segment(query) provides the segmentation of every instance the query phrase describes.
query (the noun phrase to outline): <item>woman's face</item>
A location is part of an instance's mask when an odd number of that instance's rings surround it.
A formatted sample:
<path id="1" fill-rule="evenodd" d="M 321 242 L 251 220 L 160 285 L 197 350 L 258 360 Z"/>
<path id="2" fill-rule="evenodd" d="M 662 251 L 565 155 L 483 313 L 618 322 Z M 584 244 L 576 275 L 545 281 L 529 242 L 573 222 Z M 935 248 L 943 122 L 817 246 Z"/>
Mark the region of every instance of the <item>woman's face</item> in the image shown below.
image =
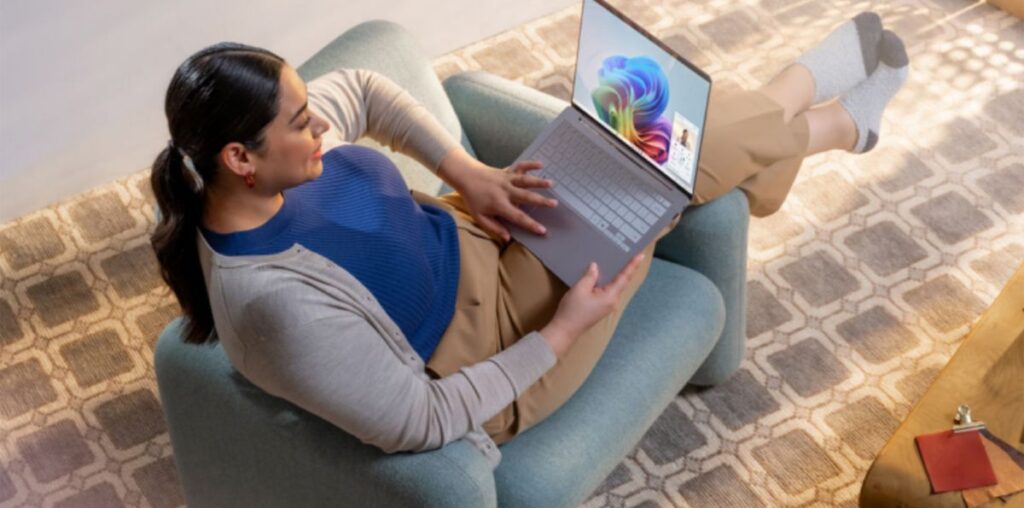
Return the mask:
<path id="1" fill-rule="evenodd" d="M 257 166 L 255 176 L 258 186 L 275 190 L 283 190 L 317 178 L 322 172 L 321 152 L 322 136 L 330 127 L 327 121 L 314 113 L 308 106 L 305 83 L 291 66 L 284 65 L 282 69 L 279 88 L 279 111 L 266 130 L 265 145 L 262 156 L 258 156 L 255 161 Z"/>

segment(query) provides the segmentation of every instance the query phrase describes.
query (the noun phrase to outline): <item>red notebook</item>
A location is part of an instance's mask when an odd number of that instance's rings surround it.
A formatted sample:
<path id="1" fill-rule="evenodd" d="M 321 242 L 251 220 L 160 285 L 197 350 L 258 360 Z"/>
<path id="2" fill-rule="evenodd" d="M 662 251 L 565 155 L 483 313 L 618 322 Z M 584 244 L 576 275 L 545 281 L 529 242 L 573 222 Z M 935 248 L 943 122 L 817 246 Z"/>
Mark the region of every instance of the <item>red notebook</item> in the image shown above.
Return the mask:
<path id="1" fill-rule="evenodd" d="M 997 483 L 994 472 L 978 431 L 955 433 L 951 430 L 942 432 L 917 436 L 915 439 L 931 483 L 934 493 L 993 485 Z"/>

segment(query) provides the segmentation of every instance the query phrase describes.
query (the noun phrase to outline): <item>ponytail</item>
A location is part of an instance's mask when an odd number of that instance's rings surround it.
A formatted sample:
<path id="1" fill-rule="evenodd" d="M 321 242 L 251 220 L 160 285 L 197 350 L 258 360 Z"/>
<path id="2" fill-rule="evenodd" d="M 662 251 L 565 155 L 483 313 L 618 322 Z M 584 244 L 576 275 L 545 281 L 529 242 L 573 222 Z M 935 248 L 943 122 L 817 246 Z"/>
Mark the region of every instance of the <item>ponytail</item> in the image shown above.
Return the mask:
<path id="1" fill-rule="evenodd" d="M 152 168 L 151 183 L 160 211 L 160 219 L 150 240 L 161 268 L 161 275 L 175 294 L 184 313 L 188 318 L 185 327 L 185 342 L 199 344 L 211 341 L 214 323 L 196 244 L 196 237 L 203 213 L 205 189 L 195 190 L 195 184 L 187 180 L 198 175 L 188 175 L 182 156 L 171 144 L 157 156 Z"/>
<path id="2" fill-rule="evenodd" d="M 172 77 L 165 100 L 165 111 L 172 140 L 157 156 L 153 163 L 150 181 L 160 212 L 160 219 L 151 238 L 162 277 L 175 294 L 186 317 L 185 343 L 201 344 L 216 341 L 214 321 L 198 251 L 197 239 L 209 188 L 217 182 L 218 170 L 217 156 L 223 147 L 230 142 L 240 142 L 254 150 L 263 150 L 265 129 L 278 114 L 279 81 L 284 60 L 270 51 L 238 43 L 224 42 L 203 49 L 186 59 Z"/>

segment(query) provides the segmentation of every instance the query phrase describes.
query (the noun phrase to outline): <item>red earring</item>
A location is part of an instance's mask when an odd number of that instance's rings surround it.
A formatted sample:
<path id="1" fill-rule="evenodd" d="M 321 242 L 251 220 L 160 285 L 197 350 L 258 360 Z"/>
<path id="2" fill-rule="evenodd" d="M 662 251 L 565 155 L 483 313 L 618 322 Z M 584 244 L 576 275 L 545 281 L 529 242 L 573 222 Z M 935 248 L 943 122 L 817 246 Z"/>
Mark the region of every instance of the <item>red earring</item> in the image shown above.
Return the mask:
<path id="1" fill-rule="evenodd" d="M 244 176 L 244 180 L 247 187 L 251 189 L 254 188 L 256 183 L 255 180 L 253 173 L 249 173 Z"/>

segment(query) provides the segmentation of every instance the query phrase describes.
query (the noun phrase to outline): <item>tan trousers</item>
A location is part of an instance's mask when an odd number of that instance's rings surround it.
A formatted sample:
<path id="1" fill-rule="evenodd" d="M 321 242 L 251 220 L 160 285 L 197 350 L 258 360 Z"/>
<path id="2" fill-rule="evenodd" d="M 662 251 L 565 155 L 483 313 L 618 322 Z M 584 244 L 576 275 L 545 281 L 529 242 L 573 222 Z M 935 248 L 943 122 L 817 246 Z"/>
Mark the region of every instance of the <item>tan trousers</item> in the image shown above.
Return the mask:
<path id="1" fill-rule="evenodd" d="M 451 375 L 464 366 L 480 362 L 506 348 L 531 331 L 540 329 L 551 319 L 567 287 L 515 239 L 507 242 L 489 235 L 472 220 L 460 195 L 453 193 L 436 198 L 413 191 L 415 200 L 446 208 L 456 220 L 460 244 L 461 270 L 454 316 L 427 365 L 428 374 L 436 378 Z M 800 114 L 788 124 L 784 123 L 782 107 L 760 92 L 748 91 L 725 97 L 712 93 L 695 192 L 696 205 L 713 199 L 738 186 L 746 192 L 753 215 L 764 216 L 778 209 L 788 193 L 806 151 L 808 139 L 807 120 Z M 549 416 L 581 386 L 605 350 L 621 316 L 621 310 L 601 320 L 578 339 L 547 373 L 510 405 L 484 424 L 484 429 L 500 445 Z M 655 246 L 653 242 L 645 248 L 646 258 L 624 293 L 623 310 L 648 273 Z M 659 239 L 673 229 L 682 216 L 678 216 L 658 234 Z"/>

